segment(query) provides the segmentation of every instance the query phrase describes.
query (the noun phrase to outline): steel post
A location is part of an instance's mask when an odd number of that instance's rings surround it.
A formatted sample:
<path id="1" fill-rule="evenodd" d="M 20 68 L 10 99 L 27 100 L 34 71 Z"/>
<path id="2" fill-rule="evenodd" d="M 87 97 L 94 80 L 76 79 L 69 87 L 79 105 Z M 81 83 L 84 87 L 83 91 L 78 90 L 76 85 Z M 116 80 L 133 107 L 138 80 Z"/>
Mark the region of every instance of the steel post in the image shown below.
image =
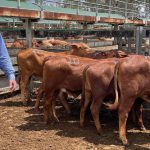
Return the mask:
<path id="1" fill-rule="evenodd" d="M 111 6 L 112 4 L 112 0 L 109 0 L 109 17 L 110 19 L 110 15 L 112 10 L 112 6 Z"/>
<path id="2" fill-rule="evenodd" d="M 130 37 L 128 37 L 128 49 L 127 47 L 128 51 L 128 52 L 132 52 L 132 48 L 131 50 L 132 46 L 131 48 L 131 42 L 132 38 Z"/>
<path id="3" fill-rule="evenodd" d="M 17 8 L 20 9 L 20 0 L 17 0 Z"/>
<path id="4" fill-rule="evenodd" d="M 149 31 L 149 43 L 148 52 L 149 57 L 150 55 L 150 29 Z"/>
<path id="5" fill-rule="evenodd" d="M 136 54 L 140 54 L 139 53 L 141 49 L 142 39 L 143 27 L 141 26 L 137 26 L 136 33 Z"/>
<path id="6" fill-rule="evenodd" d="M 25 19 L 26 35 L 27 45 L 28 48 L 31 48 L 32 46 L 32 23 L 30 19 Z"/>
<path id="7" fill-rule="evenodd" d="M 114 45 L 118 44 L 117 43 L 117 39 L 119 38 L 115 37 L 114 38 Z M 118 25 L 116 25 L 118 24 L 114 25 L 114 30 L 118 30 Z"/>

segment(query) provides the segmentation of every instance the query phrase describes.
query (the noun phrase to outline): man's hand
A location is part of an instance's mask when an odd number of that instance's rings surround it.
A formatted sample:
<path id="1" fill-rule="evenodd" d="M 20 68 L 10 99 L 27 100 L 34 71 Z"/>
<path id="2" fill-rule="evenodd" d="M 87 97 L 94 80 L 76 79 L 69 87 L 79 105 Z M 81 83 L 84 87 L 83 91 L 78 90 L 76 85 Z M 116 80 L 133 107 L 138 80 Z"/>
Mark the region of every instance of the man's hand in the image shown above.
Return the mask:
<path id="1" fill-rule="evenodd" d="M 17 86 L 16 80 L 9 80 L 9 87 L 12 93 L 16 88 L 16 84 Z"/>

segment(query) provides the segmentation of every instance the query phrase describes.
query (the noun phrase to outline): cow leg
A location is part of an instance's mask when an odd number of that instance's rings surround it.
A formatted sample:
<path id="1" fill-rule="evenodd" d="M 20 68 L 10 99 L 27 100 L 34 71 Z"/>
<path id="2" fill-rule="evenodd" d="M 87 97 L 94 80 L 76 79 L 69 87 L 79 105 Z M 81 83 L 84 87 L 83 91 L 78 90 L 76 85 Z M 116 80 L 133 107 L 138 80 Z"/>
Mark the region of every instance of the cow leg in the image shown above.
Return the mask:
<path id="1" fill-rule="evenodd" d="M 56 108 L 55 110 L 56 102 L 55 97 L 52 102 L 52 106 L 53 116 L 56 122 L 59 122 L 59 120 L 56 114 Z"/>
<path id="2" fill-rule="evenodd" d="M 86 90 L 85 91 L 85 99 L 82 99 L 81 107 L 80 116 L 80 126 L 83 127 L 84 127 L 85 121 L 85 114 L 86 110 L 91 98 L 91 92 Z M 83 97 L 82 96 L 82 98 L 83 98 Z"/>
<path id="3" fill-rule="evenodd" d="M 56 99 L 58 95 L 58 91 L 56 91 L 53 96 L 52 103 L 52 110 L 53 114 L 51 118 L 53 117 L 54 119 L 54 121 L 59 122 L 59 120 L 56 114 L 56 108 L 55 110 L 56 103 Z"/>
<path id="4" fill-rule="evenodd" d="M 44 91 L 43 93 L 43 88 L 41 86 L 38 90 L 37 101 L 36 99 L 35 108 L 38 112 L 40 104 L 40 100 L 42 99 L 43 95 Z"/>
<path id="5" fill-rule="evenodd" d="M 91 111 L 95 125 L 98 133 L 101 134 L 102 130 L 99 118 L 99 114 L 102 103 L 102 100 L 100 99 L 96 99 L 94 98 L 90 108 L 91 110 Z"/>
<path id="6" fill-rule="evenodd" d="M 142 106 L 143 100 L 139 98 L 135 101 L 135 102 L 133 106 L 133 121 L 136 127 L 140 128 L 139 129 L 144 131 L 145 129 L 146 131 L 144 124 L 143 123 L 143 119 L 142 115 L 143 105 Z"/>
<path id="7" fill-rule="evenodd" d="M 119 112 L 119 135 L 121 140 L 124 145 L 127 145 L 128 143 L 128 141 L 126 137 L 126 124 L 129 112 L 131 109 L 134 103 L 134 99 L 135 100 L 132 96 L 132 98 L 121 98 L 120 102 L 121 102 L 120 104 L 118 114 Z"/>
<path id="8" fill-rule="evenodd" d="M 62 104 L 66 110 L 68 114 L 71 114 L 71 111 L 69 106 L 67 102 L 68 94 L 65 92 L 60 90 L 59 95 L 60 100 Z"/>
<path id="9" fill-rule="evenodd" d="M 29 98 L 28 89 L 29 82 L 30 76 L 26 76 L 24 75 L 23 77 L 21 76 L 20 86 L 21 90 L 21 97 L 23 101 L 23 104 L 26 106 L 28 102 L 29 101 L 31 101 L 27 98 Z M 22 74 L 23 74 L 23 73 L 22 72 Z"/>
<path id="10" fill-rule="evenodd" d="M 53 98 L 53 94 L 51 93 L 45 93 L 44 106 L 44 118 L 47 125 L 51 119 L 52 121 L 53 114 L 53 110 L 52 112 L 53 108 L 52 104 Z"/>

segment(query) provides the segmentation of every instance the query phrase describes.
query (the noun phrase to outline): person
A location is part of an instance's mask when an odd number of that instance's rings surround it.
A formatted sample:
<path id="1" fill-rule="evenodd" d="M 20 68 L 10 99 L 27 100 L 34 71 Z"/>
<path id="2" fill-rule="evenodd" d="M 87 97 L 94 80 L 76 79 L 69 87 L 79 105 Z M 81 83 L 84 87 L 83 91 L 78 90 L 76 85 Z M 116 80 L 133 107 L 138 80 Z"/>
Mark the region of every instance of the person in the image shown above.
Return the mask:
<path id="1" fill-rule="evenodd" d="M 15 78 L 15 71 L 12 65 L 11 60 L 10 58 L 6 47 L 2 36 L 0 32 L 0 68 L 5 74 L 9 81 L 9 87 L 12 93 L 16 88 L 16 84 L 17 85 Z"/>

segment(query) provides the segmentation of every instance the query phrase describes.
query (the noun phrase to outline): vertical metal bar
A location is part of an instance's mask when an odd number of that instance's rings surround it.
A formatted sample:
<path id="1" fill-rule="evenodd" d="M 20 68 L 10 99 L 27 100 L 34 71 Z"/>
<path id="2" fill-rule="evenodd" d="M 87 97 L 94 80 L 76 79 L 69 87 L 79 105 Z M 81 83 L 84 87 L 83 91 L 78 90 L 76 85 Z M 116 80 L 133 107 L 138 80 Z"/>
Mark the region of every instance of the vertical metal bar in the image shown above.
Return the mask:
<path id="1" fill-rule="evenodd" d="M 142 38 L 143 27 L 142 26 L 138 26 L 136 30 L 136 54 L 139 54 L 140 50 L 141 50 Z"/>
<path id="2" fill-rule="evenodd" d="M 88 28 L 88 26 L 85 22 L 83 25 L 83 30 L 87 30 Z M 87 37 L 84 37 L 83 40 L 84 43 L 87 43 Z"/>
<path id="3" fill-rule="evenodd" d="M 122 49 L 122 37 L 118 37 L 118 42 L 117 40 L 118 48 L 118 49 Z"/>
<path id="4" fill-rule="evenodd" d="M 32 47 L 32 24 L 30 19 L 26 19 L 25 21 L 26 33 L 27 46 L 28 48 Z"/>
<path id="5" fill-rule="evenodd" d="M 149 43 L 148 52 L 149 57 L 150 55 L 150 29 L 148 30 L 149 32 Z"/>
<path id="6" fill-rule="evenodd" d="M 13 28 L 15 28 L 15 21 L 13 17 Z"/>
<path id="7" fill-rule="evenodd" d="M 43 8 L 43 0 L 40 0 L 40 7 Z"/>
<path id="8" fill-rule="evenodd" d="M 20 0 L 17 0 L 17 8 L 20 9 Z"/>
<path id="9" fill-rule="evenodd" d="M 127 19 L 127 13 L 128 1 L 126 0 L 125 3 L 125 19 Z"/>
<path id="10" fill-rule="evenodd" d="M 77 16 L 79 13 L 79 0 L 77 2 Z"/>
<path id="11" fill-rule="evenodd" d="M 114 43 L 112 44 L 116 45 L 117 43 L 117 37 L 114 37 Z M 114 25 L 114 30 L 118 30 L 118 25 L 116 25 L 118 24 Z"/>
<path id="12" fill-rule="evenodd" d="M 112 0 L 109 0 L 109 17 L 110 19 L 110 15 L 112 11 L 111 7 L 112 3 Z"/>
<path id="13" fill-rule="evenodd" d="M 96 11 L 96 18 L 98 15 L 98 7 L 97 3 L 98 5 L 98 0 L 96 0 L 96 7 L 95 5 Z"/>
<path id="14" fill-rule="evenodd" d="M 43 0 L 40 0 L 40 6 L 41 10 L 40 14 L 40 18 L 43 18 Z"/>
<path id="15" fill-rule="evenodd" d="M 132 50 L 131 47 L 132 49 L 131 44 L 131 39 L 133 38 L 129 37 L 128 38 L 128 52 L 132 52 Z"/>

